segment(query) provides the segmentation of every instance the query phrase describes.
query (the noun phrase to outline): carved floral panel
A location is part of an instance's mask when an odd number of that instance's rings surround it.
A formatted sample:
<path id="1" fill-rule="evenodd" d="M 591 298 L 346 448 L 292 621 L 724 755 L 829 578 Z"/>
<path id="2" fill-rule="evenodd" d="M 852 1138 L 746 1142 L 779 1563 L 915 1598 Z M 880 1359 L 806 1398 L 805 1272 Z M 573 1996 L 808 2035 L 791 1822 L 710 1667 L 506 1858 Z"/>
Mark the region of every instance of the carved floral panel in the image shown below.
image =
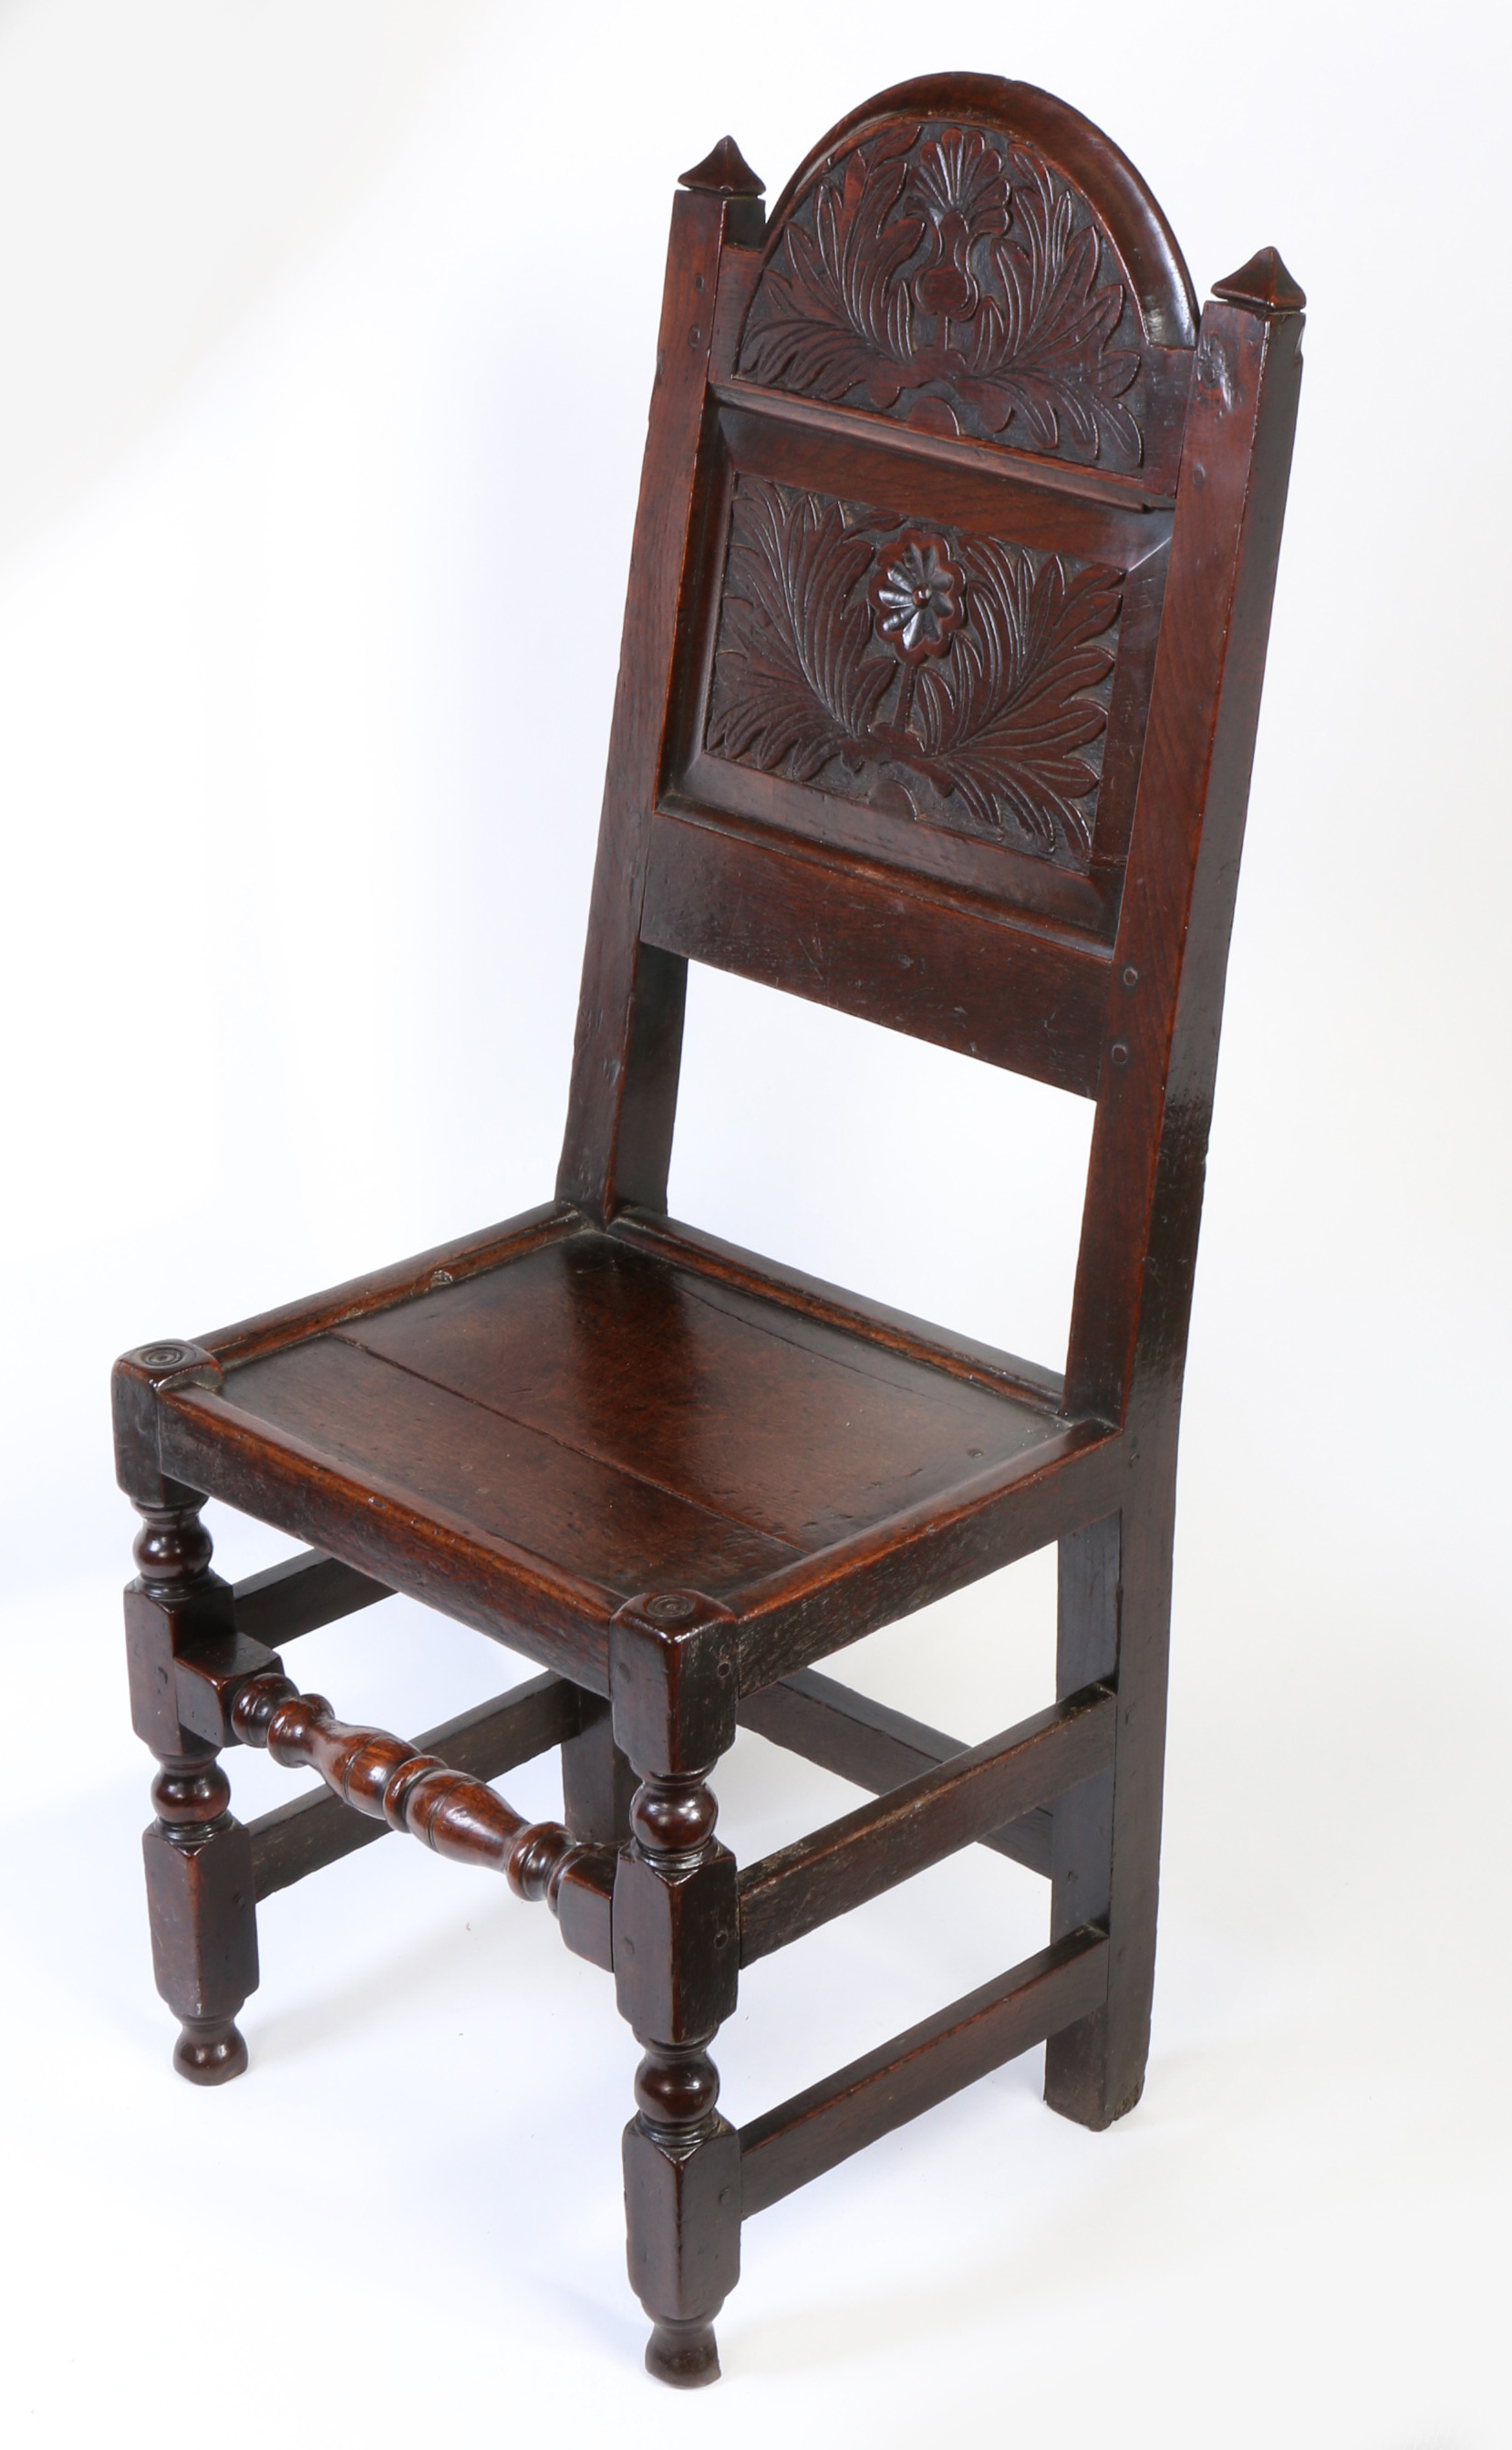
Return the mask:
<path id="1" fill-rule="evenodd" d="M 1090 859 L 1121 598 L 1121 573 L 1061 554 L 906 520 L 746 475 L 737 481 L 705 744 L 717 756 L 928 824 L 998 841 L 1083 871 Z"/>
<path id="2" fill-rule="evenodd" d="M 979 127 L 893 125 L 842 155 L 801 199 L 757 286 L 738 354 L 742 376 L 812 398 L 887 412 L 921 427 L 1132 468 L 1143 458 L 1137 393 L 1140 353 L 1114 339 L 1138 339 L 1105 236 L 1082 199 L 1030 148 Z"/>

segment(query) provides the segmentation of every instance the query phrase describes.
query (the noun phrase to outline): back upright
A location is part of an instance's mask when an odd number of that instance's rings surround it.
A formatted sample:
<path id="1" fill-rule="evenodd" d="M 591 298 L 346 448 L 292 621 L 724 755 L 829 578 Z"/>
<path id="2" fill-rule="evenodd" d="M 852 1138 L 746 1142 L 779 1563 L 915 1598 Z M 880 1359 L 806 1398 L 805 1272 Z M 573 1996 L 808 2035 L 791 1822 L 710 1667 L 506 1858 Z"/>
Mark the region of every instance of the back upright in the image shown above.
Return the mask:
<path id="1" fill-rule="evenodd" d="M 728 139 L 685 179 L 676 201 L 560 1191 L 601 1218 L 628 1204 L 665 1208 L 688 959 L 703 960 L 1099 1100 L 1067 1399 L 1115 1417 L 1127 1405 L 1202 815 L 1257 450 L 1267 332 L 1301 297 L 1258 296 L 1210 309 L 1200 339 L 1191 281 L 1160 210 L 1129 162 L 1081 116 L 1033 87 L 952 75 L 894 88 L 841 123 L 799 170 L 764 228 L 757 183 Z M 1193 654 L 1173 663 L 1172 629 L 1191 631 Z M 1236 760 L 1246 784 L 1254 706 Z"/>

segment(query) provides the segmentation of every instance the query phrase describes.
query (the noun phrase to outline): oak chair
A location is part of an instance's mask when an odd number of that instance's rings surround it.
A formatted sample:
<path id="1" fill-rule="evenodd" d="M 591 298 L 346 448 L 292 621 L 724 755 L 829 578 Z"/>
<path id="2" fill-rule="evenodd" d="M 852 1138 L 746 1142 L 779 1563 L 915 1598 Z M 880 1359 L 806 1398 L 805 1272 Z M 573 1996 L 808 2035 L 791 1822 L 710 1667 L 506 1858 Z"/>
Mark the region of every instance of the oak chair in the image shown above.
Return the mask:
<path id="1" fill-rule="evenodd" d="M 211 2085 L 246 2067 L 236 2013 L 258 1981 L 257 1903 L 391 1828 L 550 1903 L 568 1946 L 608 1971 L 643 2051 L 624 2152 L 630 2279 L 651 2321 L 649 2370 L 685 2385 L 718 2374 L 712 2320 L 738 2275 L 743 2220 L 1016 2053 L 1044 2042 L 1050 2107 L 1100 2129 L 1140 2097 L 1152 2005 L 1178 1414 L 1230 932 L 1299 384 L 1303 296 L 1271 248 L 1219 284 L 1202 313 L 1167 222 L 1124 155 L 1074 109 L 1026 85 L 952 74 L 890 90 L 826 135 L 765 221 L 760 185 L 727 137 L 676 193 L 561 1171 L 554 1203 L 417 1259 L 196 1341 L 147 1344 L 115 1367 L 118 1477 L 144 1519 L 126 1604 L 134 1725 L 160 1760 L 145 1857 L 157 1987 L 181 2021 L 178 2071 Z M 716 964 L 1081 1095 L 1096 1107 L 1069 1347 L 1062 1376 L 854 1297 L 669 1220 L 666 1197 L 688 960 Z M 735 2003 L 740 1968 L 973 1841 L 1029 1864 L 1049 1881 L 1048 1944 L 1025 1963 L 737 2131 L 719 2114 L 711 2042 Z M 1057 1696 L 1030 1721 L 969 1750 L 813 1671 L 828 1652 L 1053 1541 L 1059 1556 Z M 280 1646 L 400 1590 L 536 1661 L 536 1679 L 413 1743 L 342 1723 L 284 1676 Z M 710 1778 L 742 1724 L 841 1774 L 876 1799 L 745 1868 L 717 1840 Z M 319 1770 L 328 1790 L 241 1826 L 218 1752 L 240 1741 Z M 211 1571 L 207 1493 L 311 1545 L 234 1588 Z M 564 1820 L 530 1826 L 485 1782 L 559 1744 Z"/>

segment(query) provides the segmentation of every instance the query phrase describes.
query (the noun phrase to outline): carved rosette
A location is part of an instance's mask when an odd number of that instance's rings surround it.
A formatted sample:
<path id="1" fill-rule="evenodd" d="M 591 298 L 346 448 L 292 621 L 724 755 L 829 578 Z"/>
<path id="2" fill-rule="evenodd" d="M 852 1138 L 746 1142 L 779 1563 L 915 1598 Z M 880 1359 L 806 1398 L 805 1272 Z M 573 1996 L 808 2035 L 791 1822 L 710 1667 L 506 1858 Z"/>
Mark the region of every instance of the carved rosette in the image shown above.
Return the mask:
<path id="1" fill-rule="evenodd" d="M 1142 460 L 1139 329 L 1109 237 L 1080 194 L 1032 149 L 993 129 L 902 121 L 879 129 L 833 159 L 796 203 L 754 292 L 737 360 L 741 375 L 803 396 L 882 412 L 921 427 L 1130 469 Z"/>
<path id="2" fill-rule="evenodd" d="M 884 515 L 746 475 L 737 481 L 705 745 L 715 755 L 934 826 L 990 839 L 1083 872 L 1090 863 L 1123 581 L 1117 571 L 996 539 L 887 520 Z"/>

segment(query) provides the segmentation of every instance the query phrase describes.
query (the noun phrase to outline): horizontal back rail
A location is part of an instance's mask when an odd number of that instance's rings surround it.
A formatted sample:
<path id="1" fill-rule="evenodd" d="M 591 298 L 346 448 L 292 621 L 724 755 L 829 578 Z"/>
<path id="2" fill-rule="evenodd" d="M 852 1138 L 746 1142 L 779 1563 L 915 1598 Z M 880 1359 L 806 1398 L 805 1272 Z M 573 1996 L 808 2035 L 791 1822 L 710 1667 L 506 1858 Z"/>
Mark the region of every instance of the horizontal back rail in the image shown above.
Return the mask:
<path id="1" fill-rule="evenodd" d="M 709 393 L 731 421 L 727 428 L 734 443 L 744 442 L 749 419 L 774 422 L 835 444 L 849 442 L 867 452 L 887 453 L 922 469 L 953 470 L 977 482 L 1021 486 L 1066 498 L 1082 510 L 1095 503 L 1117 513 L 1169 512 L 1173 486 L 1150 482 L 1147 476 L 1134 476 L 1029 453 L 1014 453 L 1011 457 L 981 442 L 882 423 L 873 414 L 780 393 L 737 377 L 710 383 Z M 1183 384 L 1190 372 L 1191 351 L 1180 351 Z"/>
<path id="2" fill-rule="evenodd" d="M 790 844 L 766 844 L 662 812 L 653 819 L 642 933 L 654 945 L 794 993 L 1091 1099 L 1097 1095 L 1109 953 L 1035 930 L 985 906 L 954 904 L 876 871 L 826 862 Z"/>

